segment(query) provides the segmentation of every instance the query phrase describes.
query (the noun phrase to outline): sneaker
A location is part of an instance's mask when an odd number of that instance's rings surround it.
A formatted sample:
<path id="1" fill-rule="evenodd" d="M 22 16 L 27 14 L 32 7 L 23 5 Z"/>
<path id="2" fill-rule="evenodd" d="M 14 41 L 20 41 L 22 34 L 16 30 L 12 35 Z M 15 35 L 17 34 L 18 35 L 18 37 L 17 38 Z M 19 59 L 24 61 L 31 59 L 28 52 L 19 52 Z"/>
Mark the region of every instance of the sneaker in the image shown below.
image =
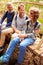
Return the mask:
<path id="1" fill-rule="evenodd" d="M 3 60 L 4 56 L 1 56 L 0 59 L 0 64 Z"/>
<path id="2" fill-rule="evenodd" d="M 4 58 L 4 55 L 0 57 L 0 64 L 4 64 L 9 62 L 6 60 L 8 59 Z"/>
<path id="3" fill-rule="evenodd" d="M 4 59 L 4 55 L 0 57 L 0 65 L 8 65 L 9 63 L 4 61 L 7 59 Z"/>

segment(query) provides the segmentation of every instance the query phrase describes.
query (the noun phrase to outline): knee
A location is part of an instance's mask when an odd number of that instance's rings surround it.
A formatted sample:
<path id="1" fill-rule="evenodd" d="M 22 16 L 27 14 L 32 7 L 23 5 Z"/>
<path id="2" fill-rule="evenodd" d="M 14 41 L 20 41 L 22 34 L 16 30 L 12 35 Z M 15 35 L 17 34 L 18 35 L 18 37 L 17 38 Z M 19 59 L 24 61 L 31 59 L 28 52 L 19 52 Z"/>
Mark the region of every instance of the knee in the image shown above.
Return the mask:
<path id="1" fill-rule="evenodd" d="M 10 41 L 15 43 L 16 41 L 17 40 L 13 39 Z"/>
<path id="2" fill-rule="evenodd" d="M 4 35 L 6 34 L 6 31 L 2 30 L 1 34 Z"/>
<path id="3" fill-rule="evenodd" d="M 20 44 L 20 48 L 25 49 L 26 49 L 26 45 Z"/>
<path id="4" fill-rule="evenodd" d="M 14 38 L 13 38 L 11 42 L 18 43 L 20 40 L 20 38 L 18 37 Z"/>

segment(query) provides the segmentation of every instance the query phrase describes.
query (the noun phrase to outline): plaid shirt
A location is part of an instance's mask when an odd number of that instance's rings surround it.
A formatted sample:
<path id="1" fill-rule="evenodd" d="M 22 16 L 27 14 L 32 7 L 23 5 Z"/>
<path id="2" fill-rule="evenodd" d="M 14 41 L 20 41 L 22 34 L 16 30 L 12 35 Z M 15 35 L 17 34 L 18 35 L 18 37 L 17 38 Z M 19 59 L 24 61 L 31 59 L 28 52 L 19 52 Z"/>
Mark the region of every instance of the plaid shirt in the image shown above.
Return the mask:
<path id="1" fill-rule="evenodd" d="M 33 24 L 31 22 L 29 18 L 26 22 L 30 22 L 28 24 L 28 30 L 27 28 L 25 32 L 28 34 L 29 33 L 28 37 L 32 37 L 35 41 L 36 38 L 36 35 L 35 30 L 38 30 L 40 27 L 40 23 L 37 21 L 36 20 Z M 38 24 L 37 24 L 35 28 L 36 21 Z"/>

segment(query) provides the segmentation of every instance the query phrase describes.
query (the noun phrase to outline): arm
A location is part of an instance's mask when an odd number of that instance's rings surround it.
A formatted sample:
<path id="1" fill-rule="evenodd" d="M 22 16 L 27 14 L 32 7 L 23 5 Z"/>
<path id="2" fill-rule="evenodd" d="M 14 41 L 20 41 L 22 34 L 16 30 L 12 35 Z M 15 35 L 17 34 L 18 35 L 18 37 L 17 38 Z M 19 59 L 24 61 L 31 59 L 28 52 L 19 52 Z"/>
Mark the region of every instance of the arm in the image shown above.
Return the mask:
<path id="1" fill-rule="evenodd" d="M 34 29 L 32 33 L 24 34 L 20 34 L 19 37 L 23 38 L 27 37 L 31 37 L 34 38 L 34 36 L 38 35 L 40 32 L 40 24 L 38 24 L 35 29 L 35 31 Z"/>
<path id="2" fill-rule="evenodd" d="M 16 25 L 16 23 L 15 18 L 16 14 L 13 19 L 11 27 L 12 27 L 15 32 L 19 34 L 20 33 L 22 32 L 20 30 L 17 30 Z"/>
<path id="3" fill-rule="evenodd" d="M 20 38 L 24 38 L 28 36 L 28 34 L 20 34 L 18 35 Z"/>
<path id="4" fill-rule="evenodd" d="M 15 26 L 12 26 L 13 30 L 17 33 L 20 34 L 22 32 L 18 30 L 17 30 Z"/>
<path id="5" fill-rule="evenodd" d="M 35 29 L 36 35 L 38 36 L 41 31 L 40 29 L 41 23 L 38 23 L 38 24 Z"/>
<path id="6" fill-rule="evenodd" d="M 36 35 L 38 36 L 41 31 L 39 30 L 41 29 L 36 29 L 38 30 L 35 30 Z"/>
<path id="7" fill-rule="evenodd" d="M 19 34 L 19 37 L 22 38 L 29 37 L 34 38 L 34 36 L 38 35 L 40 33 L 40 29 L 38 29 L 36 30 L 31 33 L 25 34 L 27 33 L 23 34 Z"/>
<path id="8" fill-rule="evenodd" d="M 1 24 L 2 24 L 4 20 L 7 16 L 7 11 L 3 16 L 1 20 Z"/>
<path id="9" fill-rule="evenodd" d="M 27 37 L 27 34 L 18 34 L 18 37 L 20 37 L 21 41 L 24 40 L 25 37 Z"/>

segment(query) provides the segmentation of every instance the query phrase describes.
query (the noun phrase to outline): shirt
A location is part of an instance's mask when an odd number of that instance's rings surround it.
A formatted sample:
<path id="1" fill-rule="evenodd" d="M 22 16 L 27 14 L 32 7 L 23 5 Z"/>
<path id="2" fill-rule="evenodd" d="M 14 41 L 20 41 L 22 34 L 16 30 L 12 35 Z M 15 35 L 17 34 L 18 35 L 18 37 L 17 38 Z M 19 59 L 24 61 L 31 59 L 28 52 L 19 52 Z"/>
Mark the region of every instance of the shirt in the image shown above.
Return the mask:
<path id="1" fill-rule="evenodd" d="M 21 18 L 20 19 L 19 14 L 17 14 L 17 20 L 15 20 L 15 16 L 16 17 L 15 15 L 12 23 L 12 26 L 15 26 L 17 29 L 22 31 L 25 30 L 26 22 L 26 15 L 23 16 L 25 17 Z"/>
<path id="2" fill-rule="evenodd" d="M 24 31 L 28 34 L 29 33 L 28 37 L 30 37 L 34 39 L 35 40 L 36 39 L 36 35 L 35 30 L 38 30 L 40 28 L 40 24 L 38 20 L 36 21 L 32 24 L 30 19 L 29 19 L 25 22 L 29 23 L 25 25 L 29 27 Z M 36 24 L 37 21 L 37 26 Z"/>
<path id="3" fill-rule="evenodd" d="M 6 27 L 10 27 L 15 13 L 14 11 L 12 12 L 7 11 L 7 13 L 6 11 L 1 20 L 1 25 L 5 19 L 6 17 L 7 19 L 7 23 Z"/>

